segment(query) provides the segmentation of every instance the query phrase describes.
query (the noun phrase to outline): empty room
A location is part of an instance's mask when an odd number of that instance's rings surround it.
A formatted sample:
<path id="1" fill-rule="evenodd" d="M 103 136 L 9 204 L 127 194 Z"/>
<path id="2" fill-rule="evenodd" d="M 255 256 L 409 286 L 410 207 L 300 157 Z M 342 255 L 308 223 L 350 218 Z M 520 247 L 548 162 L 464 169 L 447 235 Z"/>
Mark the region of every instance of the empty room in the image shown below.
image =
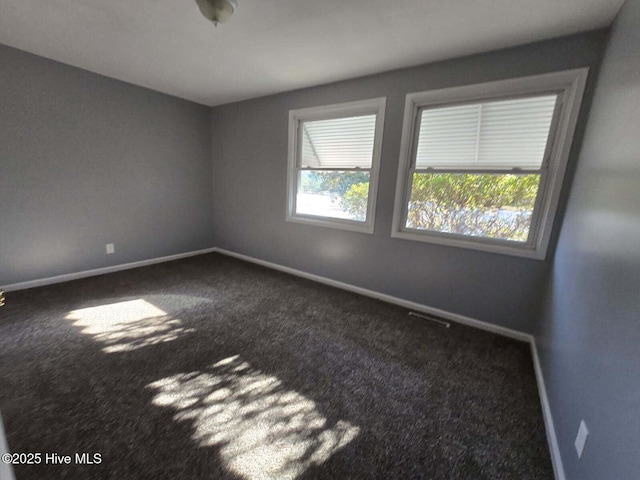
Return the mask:
<path id="1" fill-rule="evenodd" d="M 279 0 L 0 0 L 0 480 L 59 479 L 213 479 L 640 480 L 640 0 L 403 0 Z"/>

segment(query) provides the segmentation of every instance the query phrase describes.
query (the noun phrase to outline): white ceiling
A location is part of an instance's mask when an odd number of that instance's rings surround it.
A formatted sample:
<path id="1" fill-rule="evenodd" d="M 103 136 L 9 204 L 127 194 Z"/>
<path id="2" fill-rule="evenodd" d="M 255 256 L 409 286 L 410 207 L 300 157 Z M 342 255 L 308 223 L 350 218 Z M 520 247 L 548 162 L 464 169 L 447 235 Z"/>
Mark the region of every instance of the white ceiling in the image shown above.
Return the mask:
<path id="1" fill-rule="evenodd" d="M 202 17 L 194 0 L 0 0 L 0 42 L 33 53 L 108 76 L 208 105 L 216 105 L 428 62 L 511 46 L 603 27 L 611 23 L 624 0 L 396 0 L 239 0 L 239 8 L 229 22 L 216 28 Z"/>

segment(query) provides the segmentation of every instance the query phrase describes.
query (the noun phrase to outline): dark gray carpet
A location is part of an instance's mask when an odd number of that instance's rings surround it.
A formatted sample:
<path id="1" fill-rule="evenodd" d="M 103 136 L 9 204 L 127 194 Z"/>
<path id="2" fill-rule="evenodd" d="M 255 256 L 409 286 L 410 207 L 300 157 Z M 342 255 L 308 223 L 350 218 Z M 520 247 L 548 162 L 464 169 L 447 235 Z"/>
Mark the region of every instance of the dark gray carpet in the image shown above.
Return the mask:
<path id="1" fill-rule="evenodd" d="M 459 325 L 446 329 L 408 315 L 405 309 L 213 254 L 51 286 L 7 294 L 7 303 L 0 311 L 0 405 L 11 451 L 64 454 L 101 453 L 100 465 L 43 465 L 15 466 L 17 479 L 266 479 L 270 478 L 327 479 L 553 479 L 529 345 Z"/>

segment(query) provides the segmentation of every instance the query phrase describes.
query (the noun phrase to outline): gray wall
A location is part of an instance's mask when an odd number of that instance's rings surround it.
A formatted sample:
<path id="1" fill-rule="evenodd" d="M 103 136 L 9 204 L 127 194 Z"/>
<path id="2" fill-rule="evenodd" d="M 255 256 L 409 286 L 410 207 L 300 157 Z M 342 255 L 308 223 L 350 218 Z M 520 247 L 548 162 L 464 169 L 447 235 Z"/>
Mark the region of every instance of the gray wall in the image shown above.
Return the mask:
<path id="1" fill-rule="evenodd" d="M 523 331 L 532 332 L 545 275 L 549 266 L 546 262 L 390 238 L 405 95 L 410 92 L 461 85 L 599 64 L 605 40 L 604 31 L 576 36 L 337 83 L 214 108 L 212 114 L 215 245 L 244 254 L 370 289 Z M 285 222 L 288 110 L 370 98 L 386 95 L 387 101 L 375 234 L 371 235 Z M 591 80 L 585 98 L 591 98 Z M 577 131 L 583 127 L 584 111 Z"/>
<path id="2" fill-rule="evenodd" d="M 13 470 L 11 464 L 6 464 L 0 460 L 0 480 L 14 480 Z M 0 415 L 0 456 L 8 452 L 8 447 L 5 434 L 2 419 Z"/>
<path id="3" fill-rule="evenodd" d="M 638 480 L 640 474 L 640 0 L 627 0 L 614 26 L 597 84 L 591 112 L 550 279 L 537 339 L 545 380 L 568 480 Z M 573 444 L 581 418 L 585 420 L 590 432 L 582 459 L 578 460 Z"/>
<path id="4" fill-rule="evenodd" d="M 209 128 L 209 108 L 104 77 L 0 45 L 0 285 L 200 249 L 212 246 L 210 133 Z M 116 254 L 106 256 L 105 243 L 116 243 Z"/>

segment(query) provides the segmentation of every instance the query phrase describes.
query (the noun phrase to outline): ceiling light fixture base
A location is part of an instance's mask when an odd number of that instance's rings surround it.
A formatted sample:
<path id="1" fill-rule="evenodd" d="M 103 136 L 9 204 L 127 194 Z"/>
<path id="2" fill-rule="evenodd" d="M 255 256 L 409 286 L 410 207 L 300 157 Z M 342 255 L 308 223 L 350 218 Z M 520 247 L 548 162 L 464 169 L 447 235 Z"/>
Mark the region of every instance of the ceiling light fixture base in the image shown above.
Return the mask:
<path id="1" fill-rule="evenodd" d="M 237 0 L 196 0 L 196 1 L 203 16 L 212 22 L 217 26 L 218 23 L 226 23 L 238 7 Z"/>

